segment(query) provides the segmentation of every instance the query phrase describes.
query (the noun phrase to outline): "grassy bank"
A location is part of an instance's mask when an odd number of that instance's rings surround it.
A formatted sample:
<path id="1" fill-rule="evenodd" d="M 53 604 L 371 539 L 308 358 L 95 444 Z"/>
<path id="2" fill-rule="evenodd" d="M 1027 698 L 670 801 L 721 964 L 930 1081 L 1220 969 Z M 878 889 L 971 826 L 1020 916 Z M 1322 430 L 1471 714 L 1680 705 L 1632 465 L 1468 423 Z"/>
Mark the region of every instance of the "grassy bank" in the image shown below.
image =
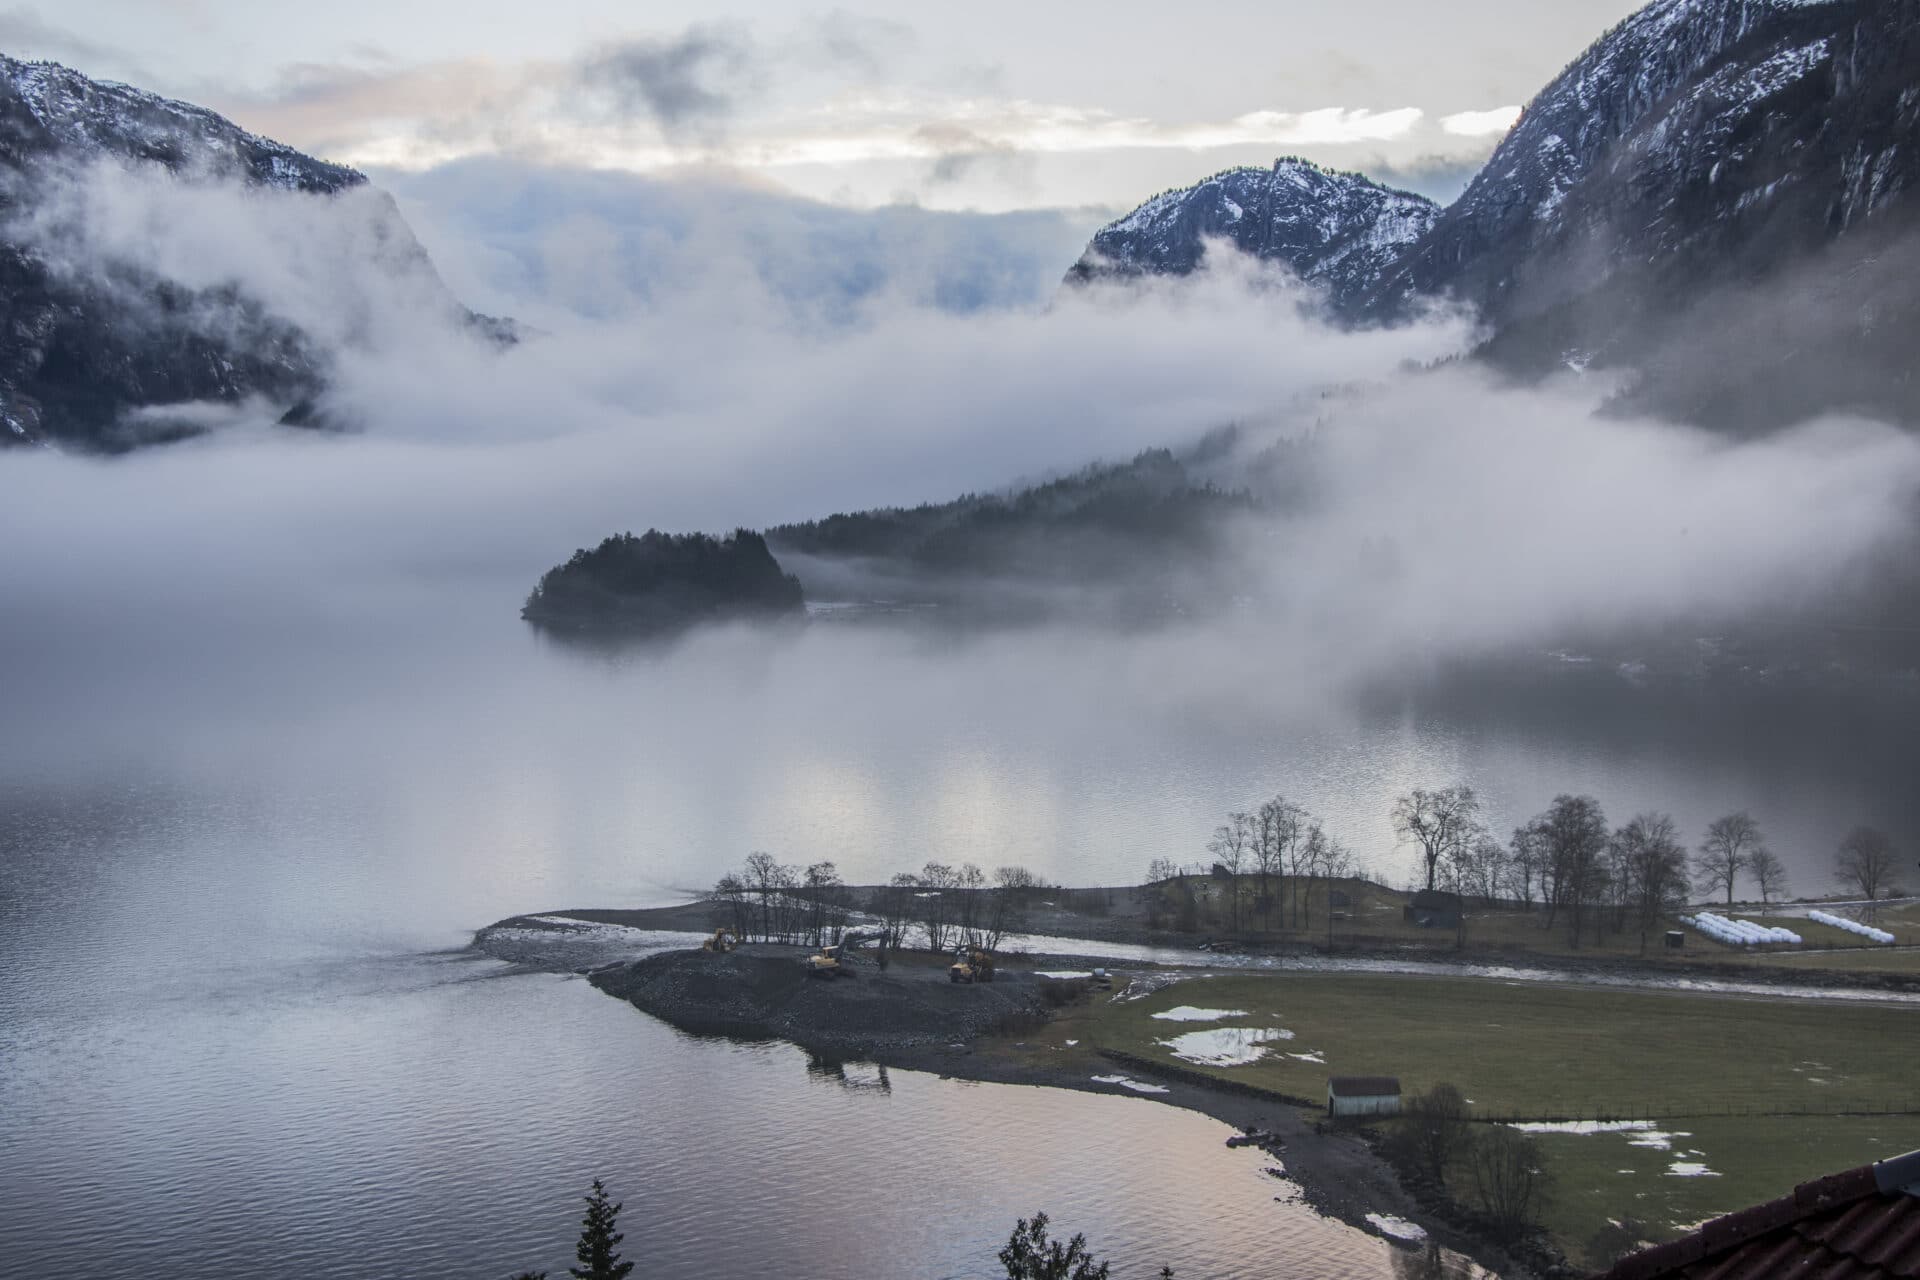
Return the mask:
<path id="1" fill-rule="evenodd" d="M 1047 1039 L 1176 1063 L 1167 1041 L 1188 1032 L 1231 1027 L 1291 1032 L 1265 1042 L 1258 1060 L 1234 1067 L 1180 1063 L 1214 1076 L 1304 1097 L 1323 1097 L 1328 1074 L 1395 1074 L 1409 1093 L 1450 1081 L 1462 1089 L 1478 1119 L 1659 1117 L 1655 1142 L 1642 1133 L 1543 1134 L 1539 1141 L 1560 1188 L 1546 1224 L 1570 1257 L 1597 1263 L 1628 1234 L 1647 1240 L 1667 1239 L 1702 1219 L 1782 1194 L 1801 1180 L 1920 1146 L 1920 1007 L 1751 999 L 1672 992 L 1515 984 L 1486 979 L 1357 974 L 1221 975 L 1178 982 L 1136 1001 L 1091 1003 L 1048 1027 Z M 1178 1021 L 1154 1017 L 1182 1006 L 1246 1012 L 1213 1021 Z"/>

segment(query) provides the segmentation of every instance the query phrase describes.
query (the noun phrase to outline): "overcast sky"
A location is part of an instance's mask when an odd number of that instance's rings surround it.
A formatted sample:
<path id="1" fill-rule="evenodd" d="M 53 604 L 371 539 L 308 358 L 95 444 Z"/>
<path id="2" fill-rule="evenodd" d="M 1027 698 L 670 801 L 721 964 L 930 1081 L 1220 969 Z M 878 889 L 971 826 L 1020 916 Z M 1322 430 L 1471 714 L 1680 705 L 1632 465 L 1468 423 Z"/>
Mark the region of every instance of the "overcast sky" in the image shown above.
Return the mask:
<path id="1" fill-rule="evenodd" d="M 1450 197 L 1505 130 L 1516 108 L 1603 30 L 1637 6 L 1633 0 L 1356 0 L 1350 3 L 1199 0 L 1170 4 L 1035 0 L 829 8 L 749 0 L 718 6 L 674 0 L 637 5 L 606 0 L 338 0 L 322 5 L 233 0 L 65 0 L 0 9 L 0 48 L 18 57 L 45 57 L 216 107 L 257 131 L 374 171 L 418 170 L 476 155 L 651 172 L 720 168 L 789 192 L 861 207 L 895 202 L 980 211 L 1069 206 L 1123 207 L 1221 168 L 1295 153 Z"/>

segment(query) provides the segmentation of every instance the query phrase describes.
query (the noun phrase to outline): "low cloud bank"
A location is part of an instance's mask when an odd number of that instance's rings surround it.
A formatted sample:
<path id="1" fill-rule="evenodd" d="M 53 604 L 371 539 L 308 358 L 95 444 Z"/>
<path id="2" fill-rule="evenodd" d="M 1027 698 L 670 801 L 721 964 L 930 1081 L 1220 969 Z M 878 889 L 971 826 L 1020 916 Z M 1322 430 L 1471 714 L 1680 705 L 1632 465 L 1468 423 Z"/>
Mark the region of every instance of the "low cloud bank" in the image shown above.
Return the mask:
<path id="1" fill-rule="evenodd" d="M 769 283 L 769 260 L 796 261 L 790 283 L 818 267 L 805 234 L 768 235 L 771 215 L 733 220 L 658 245 L 602 207 L 576 235 L 564 219 L 456 241 L 485 223 L 433 222 L 427 238 L 437 257 L 498 286 L 481 304 L 528 302 L 547 334 L 497 355 L 447 325 L 374 195 L 322 202 L 99 169 L 86 174 L 31 228 L 43 250 L 106 281 L 132 268 L 199 287 L 231 286 L 335 348 L 340 406 L 366 429 L 348 437 L 295 435 L 254 420 L 203 441 L 108 463 L 49 455 L 0 457 L 0 527 L 11 550 L 0 569 L 16 649 L 131 618 L 152 627 L 183 618 L 369 615 L 449 581 L 483 582 L 507 617 L 539 570 L 616 529 L 759 527 L 839 510 L 948 498 L 1240 424 L 1247 441 L 1312 440 L 1311 500 L 1288 517 L 1248 519 L 1220 576 L 1246 585 L 1247 605 L 1220 622 L 1144 636 L 1108 674 L 1180 671 L 1168 688 L 1271 684 L 1283 670 L 1337 683 L 1390 671 L 1416 657 L 1468 656 L 1570 626 L 1641 626 L 1743 613 L 1809 597 L 1907 530 L 1920 484 L 1920 443 L 1873 422 L 1829 420 L 1742 444 L 1666 424 L 1595 416 L 1608 386 L 1580 379 L 1527 392 L 1500 387 L 1467 367 L 1429 368 L 1468 340 L 1458 316 L 1393 331 L 1335 333 L 1290 304 L 1298 285 L 1255 263 L 1226 257 L 1191 279 L 1089 289 L 1045 304 L 944 310 L 912 286 L 838 297 L 834 327 L 816 325 L 800 286 Z M 869 252 L 890 280 L 924 279 L 926 239 L 875 234 Z M 538 271 L 514 272 L 537 240 Z"/>

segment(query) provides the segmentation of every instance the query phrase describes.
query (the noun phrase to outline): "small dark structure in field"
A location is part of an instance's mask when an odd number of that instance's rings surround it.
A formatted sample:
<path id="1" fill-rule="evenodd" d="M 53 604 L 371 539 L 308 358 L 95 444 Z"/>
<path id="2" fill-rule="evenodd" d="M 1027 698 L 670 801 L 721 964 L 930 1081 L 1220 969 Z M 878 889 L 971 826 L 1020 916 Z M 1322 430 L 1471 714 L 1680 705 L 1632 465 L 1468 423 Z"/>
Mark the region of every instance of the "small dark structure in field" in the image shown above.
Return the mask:
<path id="1" fill-rule="evenodd" d="M 1670 950 L 1679 950 L 1684 949 L 1685 941 L 1684 931 L 1674 930 L 1665 931 L 1664 940 L 1665 947 Z"/>
<path id="2" fill-rule="evenodd" d="M 1920 1276 L 1920 1151 L 1916 1151 L 1802 1184 L 1786 1197 L 1709 1221 L 1690 1235 L 1622 1258 L 1602 1280 L 1691 1280 L 1698 1276 L 1717 1280 L 1772 1280 L 1777 1277 L 1818 1277 L 1822 1280 L 1887 1280 Z"/>
<path id="3" fill-rule="evenodd" d="M 1456 929 L 1460 928 L 1463 908 L 1458 894 L 1437 890 L 1420 890 L 1413 894 L 1411 901 L 1404 907 L 1403 916 L 1407 922 L 1425 928 Z"/>
<path id="4" fill-rule="evenodd" d="M 1401 1089 L 1399 1080 L 1393 1077 L 1344 1076 L 1328 1078 L 1328 1113 L 1335 1117 L 1397 1115 L 1401 1108 Z"/>

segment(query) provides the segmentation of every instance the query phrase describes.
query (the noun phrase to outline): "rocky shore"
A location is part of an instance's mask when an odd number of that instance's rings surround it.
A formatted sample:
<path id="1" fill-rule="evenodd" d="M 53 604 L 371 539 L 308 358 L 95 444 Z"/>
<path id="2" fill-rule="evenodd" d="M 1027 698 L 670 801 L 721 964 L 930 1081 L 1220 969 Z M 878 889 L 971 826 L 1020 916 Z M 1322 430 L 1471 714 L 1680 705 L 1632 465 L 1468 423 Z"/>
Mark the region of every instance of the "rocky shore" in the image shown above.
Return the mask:
<path id="1" fill-rule="evenodd" d="M 592 970 L 588 976 L 594 986 L 682 1029 L 750 1038 L 778 1038 L 815 1051 L 894 1061 L 913 1051 L 964 1045 L 983 1035 L 1011 1032 L 1046 1021 L 1050 1007 L 1045 980 L 1030 973 L 1005 972 L 991 984 L 955 984 L 948 980 L 944 958 L 935 964 L 922 956 L 894 962 L 883 971 L 869 961 L 859 962 L 857 978 L 822 979 L 809 976 L 802 963 L 806 949 L 756 943 L 728 953 L 681 949 Z"/>

